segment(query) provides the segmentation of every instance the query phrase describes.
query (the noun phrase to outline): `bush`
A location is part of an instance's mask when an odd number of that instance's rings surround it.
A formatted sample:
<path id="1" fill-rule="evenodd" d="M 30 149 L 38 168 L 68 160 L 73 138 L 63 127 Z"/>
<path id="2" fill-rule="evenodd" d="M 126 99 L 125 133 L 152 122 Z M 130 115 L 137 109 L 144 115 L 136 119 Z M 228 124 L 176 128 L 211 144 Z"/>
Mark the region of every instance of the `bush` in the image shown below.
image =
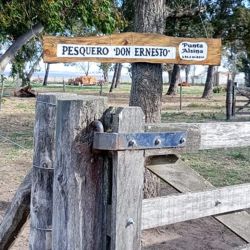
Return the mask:
<path id="1" fill-rule="evenodd" d="M 213 88 L 213 93 L 222 93 L 226 92 L 226 87 L 221 86 L 217 86 Z"/>

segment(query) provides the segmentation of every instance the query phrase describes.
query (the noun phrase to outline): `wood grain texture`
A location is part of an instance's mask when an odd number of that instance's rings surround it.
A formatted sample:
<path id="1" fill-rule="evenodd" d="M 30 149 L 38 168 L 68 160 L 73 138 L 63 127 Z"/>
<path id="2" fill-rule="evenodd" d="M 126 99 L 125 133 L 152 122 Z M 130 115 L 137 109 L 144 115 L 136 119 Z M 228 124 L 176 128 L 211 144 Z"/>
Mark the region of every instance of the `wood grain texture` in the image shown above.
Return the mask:
<path id="1" fill-rule="evenodd" d="M 56 157 L 54 183 L 53 212 L 53 250 L 79 250 L 102 249 L 103 239 L 103 215 L 102 211 L 103 195 L 103 162 L 102 158 L 98 155 L 93 154 L 92 150 L 93 130 L 91 123 L 96 119 L 100 119 L 106 107 L 106 98 L 90 96 L 77 97 L 63 100 L 58 100 L 56 128 Z"/>
<path id="2" fill-rule="evenodd" d="M 250 250 L 250 244 L 248 244 L 238 247 L 236 247 L 230 250 Z"/>
<path id="3" fill-rule="evenodd" d="M 204 191 L 213 188 L 213 186 L 200 175 L 181 160 L 179 159 L 176 163 L 172 164 L 168 164 L 148 165 L 147 168 L 148 168 L 155 174 L 164 181 L 168 183 L 172 186 L 179 191 L 183 193 L 191 191 Z"/>
<path id="4" fill-rule="evenodd" d="M 186 145 L 185 149 L 173 149 L 172 152 L 183 152 L 183 151 L 190 152 L 194 152 L 200 150 L 221 148 L 242 147 L 250 146 L 250 122 L 216 122 L 212 123 L 170 123 L 150 124 L 146 125 L 145 130 L 155 132 L 174 131 L 187 131 L 187 138 Z M 147 155 L 151 155 L 157 152 L 153 151 L 146 152 Z M 158 154 L 164 154 L 164 150 L 158 152 Z M 165 153 L 171 152 L 172 151 L 165 151 Z"/>
<path id="5" fill-rule="evenodd" d="M 178 160 L 175 164 L 154 164 L 146 166 L 160 178 L 165 181 L 178 190 L 183 193 L 191 191 L 202 191 L 209 190 L 213 188 L 212 184 L 207 181 L 200 175 L 182 161 Z M 234 232 L 247 242 L 250 242 L 250 229 L 249 231 L 250 223 L 250 215 L 245 210 L 240 212 L 233 212 L 228 214 L 218 215 L 213 217 L 223 224 Z M 161 162 L 164 162 L 158 158 Z"/>
<path id="6" fill-rule="evenodd" d="M 191 38 L 187 38 L 169 37 L 162 35 L 158 34 L 144 33 L 137 33 L 130 32 L 126 33 L 120 33 L 109 35 L 104 36 L 82 37 L 73 38 L 67 37 L 61 37 L 43 36 L 44 62 L 49 62 L 53 63 L 60 62 L 73 62 L 82 61 L 105 62 L 118 62 L 122 63 L 135 62 L 163 63 L 188 64 L 219 65 L 221 58 L 221 39 Z M 81 58 L 77 57 L 73 58 L 68 57 L 60 58 L 57 57 L 57 44 L 61 44 L 96 45 L 108 45 L 113 46 L 117 45 L 124 46 L 157 46 L 166 47 L 168 46 L 177 48 L 177 55 L 176 59 L 167 60 L 159 59 L 150 59 L 110 58 Z M 178 51 L 178 47 L 181 42 L 203 42 L 207 43 L 208 47 L 208 54 L 207 59 L 203 61 L 183 60 L 180 57 Z"/>
<path id="7" fill-rule="evenodd" d="M 15 240 L 20 231 L 27 220 L 30 212 L 30 198 L 31 190 L 32 170 L 26 176 L 23 181 L 20 185 L 15 194 L 13 198 L 10 206 L 7 210 L 0 225 L 0 249 L 4 250 L 9 248 Z"/>
<path id="8" fill-rule="evenodd" d="M 221 122 L 217 123 L 208 123 L 200 124 L 201 138 L 200 150 L 205 149 L 224 148 L 239 147 L 243 147 L 250 146 L 250 122 Z"/>
<path id="9" fill-rule="evenodd" d="M 56 103 L 58 98 L 63 98 L 67 96 L 72 96 L 72 95 L 60 93 L 46 93 L 48 94 L 37 95 L 36 112 L 34 132 L 34 143 L 33 166 L 31 197 L 31 219 L 30 240 L 29 245 L 30 249 L 44 249 L 48 250 L 52 249 L 52 219 L 53 197 L 53 183 L 54 171 L 53 171 L 55 155 L 56 113 Z"/>
<path id="10" fill-rule="evenodd" d="M 143 194 L 144 166 L 144 156 L 142 150 L 136 150 L 132 151 L 121 151 L 113 153 L 112 171 L 113 175 L 112 186 L 111 225 L 111 250 L 132 250 L 141 248 L 140 236 L 141 232 L 141 210 Z M 115 115 L 113 116 L 114 122 L 113 132 L 125 133 L 136 132 L 142 132 L 144 129 L 144 115 L 141 109 L 137 107 L 128 107 L 123 109 L 118 109 Z M 129 224 L 129 220 L 133 220 L 133 224 Z"/>
<path id="11" fill-rule="evenodd" d="M 244 184 L 227 187 L 219 188 L 213 190 L 189 193 L 177 195 L 170 195 L 166 197 L 162 197 L 143 200 L 142 213 L 142 228 L 147 229 L 175 223 L 209 216 L 228 212 L 238 210 L 245 209 L 250 207 L 250 200 L 249 196 L 250 188 L 250 184 Z"/>

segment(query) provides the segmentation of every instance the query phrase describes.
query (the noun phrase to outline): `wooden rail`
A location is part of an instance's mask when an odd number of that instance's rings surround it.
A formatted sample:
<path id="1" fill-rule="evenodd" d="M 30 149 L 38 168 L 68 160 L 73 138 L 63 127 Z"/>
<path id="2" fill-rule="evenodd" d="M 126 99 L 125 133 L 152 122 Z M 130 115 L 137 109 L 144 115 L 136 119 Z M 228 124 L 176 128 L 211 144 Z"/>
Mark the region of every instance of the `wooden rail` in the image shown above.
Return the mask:
<path id="1" fill-rule="evenodd" d="M 250 146 L 250 122 L 214 122 L 212 123 L 171 123 L 151 124 L 147 124 L 145 130 L 153 132 L 176 131 L 187 131 L 186 147 L 184 151 L 191 152 L 200 150 L 211 149 L 222 148 L 243 147 Z M 151 152 L 152 154 L 156 152 Z"/>
<path id="2" fill-rule="evenodd" d="M 224 214 L 233 211 L 237 211 L 250 207 L 250 184 L 245 184 L 214 189 L 205 183 L 201 189 L 197 187 L 202 178 L 186 178 L 192 175 L 191 171 L 181 168 L 175 168 L 175 172 L 170 176 L 171 168 L 152 165 L 149 169 L 160 176 L 167 175 L 166 181 L 180 191 L 195 191 L 182 194 L 143 200 L 143 178 L 145 157 L 152 155 L 165 155 L 169 153 L 188 152 L 209 149 L 250 146 L 250 122 L 185 123 L 149 124 L 145 125 L 142 112 L 138 107 L 119 108 L 106 110 L 106 99 L 92 96 L 49 95 L 38 96 L 35 132 L 35 148 L 34 152 L 31 206 L 31 227 L 30 248 L 35 249 L 45 248 L 58 250 L 65 249 L 101 249 L 128 250 L 141 249 L 140 230 L 146 229 L 207 216 L 221 214 L 215 218 L 225 224 L 249 243 L 250 239 L 248 233 L 243 237 L 241 232 L 249 228 L 247 218 L 240 213 Z M 149 150 L 127 149 L 108 152 L 97 152 L 93 150 L 93 142 L 96 119 L 102 120 L 106 131 L 117 133 L 140 133 L 144 131 L 157 132 L 183 131 L 187 133 L 184 148 L 178 148 Z M 235 223 L 237 216 L 247 223 Z M 242 230 L 237 230 L 240 224 Z"/>
<path id="3" fill-rule="evenodd" d="M 175 223 L 209 216 L 219 214 L 245 209 L 250 207 L 250 199 L 249 195 L 250 189 L 250 184 L 242 184 L 233 186 L 225 187 L 207 191 L 187 193 L 143 200 L 142 215 L 142 229 L 147 229 Z"/>

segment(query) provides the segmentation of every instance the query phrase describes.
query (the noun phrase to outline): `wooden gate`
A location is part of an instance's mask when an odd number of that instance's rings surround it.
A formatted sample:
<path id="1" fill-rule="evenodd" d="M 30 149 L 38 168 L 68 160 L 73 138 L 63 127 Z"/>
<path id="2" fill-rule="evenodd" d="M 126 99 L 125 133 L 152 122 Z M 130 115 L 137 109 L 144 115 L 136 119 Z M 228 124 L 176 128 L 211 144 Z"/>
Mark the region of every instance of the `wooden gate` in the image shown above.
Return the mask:
<path id="1" fill-rule="evenodd" d="M 182 123 L 160 124 L 145 124 L 143 112 L 137 107 L 115 108 L 108 108 L 104 97 L 45 94 L 37 96 L 36 115 L 31 204 L 30 249 L 78 250 L 91 249 L 134 250 L 141 249 L 141 230 L 147 229 L 208 216 L 212 216 L 225 225 L 247 242 L 250 243 L 250 215 L 243 210 L 250 207 L 250 183 L 219 188 L 215 188 L 188 166 L 182 165 L 172 167 L 171 164 L 156 164 L 146 159 L 209 149 L 250 146 L 250 122 Z M 143 199 L 143 181 L 146 162 L 150 162 L 146 167 L 180 191 L 182 194 L 147 199 Z M 247 244 L 240 249 L 250 249 Z M 4 224 L 7 229 L 9 224 Z"/>
<path id="2" fill-rule="evenodd" d="M 250 88 L 242 88 L 238 87 L 236 82 L 229 80 L 227 84 L 227 98 L 226 102 L 227 112 L 227 119 L 229 120 L 238 116 L 242 115 L 249 116 L 250 114 Z"/>

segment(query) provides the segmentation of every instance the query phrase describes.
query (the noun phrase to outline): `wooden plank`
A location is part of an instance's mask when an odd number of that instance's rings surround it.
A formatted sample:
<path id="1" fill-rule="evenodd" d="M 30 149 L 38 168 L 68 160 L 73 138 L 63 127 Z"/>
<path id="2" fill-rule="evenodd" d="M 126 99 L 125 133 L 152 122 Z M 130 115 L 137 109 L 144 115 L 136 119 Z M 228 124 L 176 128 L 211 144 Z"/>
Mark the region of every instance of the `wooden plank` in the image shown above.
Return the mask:
<path id="1" fill-rule="evenodd" d="M 53 167 L 55 155 L 55 135 L 56 131 L 55 127 L 56 119 L 56 103 L 58 98 L 62 98 L 66 96 L 73 96 L 71 95 L 63 94 L 47 93 L 47 94 L 38 95 L 36 105 L 36 114 L 34 130 L 34 144 L 33 167 L 31 198 L 31 218 L 30 241 L 29 243 L 30 249 L 52 249 L 52 219 L 53 197 L 53 178 L 54 176 Z"/>
<path id="2" fill-rule="evenodd" d="M 183 193 L 191 191 L 204 191 L 213 188 L 212 184 L 207 181 L 200 175 L 195 171 L 184 163 L 183 161 L 179 160 L 174 164 L 166 164 L 148 165 L 147 168 L 149 169 L 160 178 L 164 181 L 168 183 L 172 186 L 179 191 Z"/>
<path id="3" fill-rule="evenodd" d="M 30 212 L 30 202 L 31 186 L 32 172 L 30 171 L 23 180 L 13 198 L 10 206 L 6 212 L 2 221 L 0 224 L 0 249 L 8 249 L 16 239 L 23 226 L 27 220 Z"/>
<path id="4" fill-rule="evenodd" d="M 200 175 L 182 161 L 180 160 L 173 164 L 156 164 L 147 166 L 152 172 L 165 181 L 181 192 L 196 191 L 203 191 L 211 189 L 213 187 L 212 184 L 207 181 Z M 222 215 L 215 216 L 213 217 L 226 226 L 246 241 L 250 243 L 250 229 L 249 231 L 250 216 L 247 212 L 243 211 Z M 157 162 L 163 162 L 164 159 L 158 157 Z"/>
<path id="5" fill-rule="evenodd" d="M 1 88 L 0 97 L 0 112 L 1 110 L 2 104 L 4 92 L 4 76 L 2 75 L 0 75 Z"/>
<path id="6" fill-rule="evenodd" d="M 233 92 L 234 94 L 233 87 L 234 89 L 234 84 L 232 80 L 228 80 L 227 82 L 227 86 L 226 103 L 226 114 L 227 120 L 230 120 L 232 117 L 233 116 L 234 104 L 233 99 L 234 101 L 234 96 Z"/>
<path id="7" fill-rule="evenodd" d="M 93 153 L 92 151 L 93 129 L 91 124 L 96 119 L 100 119 L 106 107 L 106 99 L 101 97 L 87 96 L 79 96 L 62 100 L 58 100 L 56 127 L 56 155 L 54 185 L 53 210 L 53 238 L 52 249 L 57 250 L 66 250 L 79 249 L 83 250 L 92 249 L 103 249 L 103 215 L 102 211 L 103 195 L 103 162 L 102 157 Z"/>
<path id="8" fill-rule="evenodd" d="M 212 123 L 171 123 L 151 124 L 147 124 L 145 128 L 146 131 L 156 132 L 181 131 L 187 131 L 187 137 L 185 150 L 179 151 L 194 152 L 200 150 L 222 148 L 241 147 L 245 147 L 250 146 L 250 122 L 214 122 Z M 159 150 L 161 151 L 152 151 L 146 152 L 147 156 L 157 154 L 164 154 L 167 152 Z M 172 152 L 177 152 L 177 150 L 173 148 Z"/>
<path id="9" fill-rule="evenodd" d="M 245 103 L 249 103 L 250 102 L 249 98 L 247 99 L 241 100 L 237 99 L 236 103 L 240 103 L 238 102 Z M 246 96 L 246 98 L 247 98 L 247 97 Z"/>
<path id="10" fill-rule="evenodd" d="M 250 112 L 243 112 L 239 111 L 235 113 L 238 115 L 250 115 Z"/>
<path id="11" fill-rule="evenodd" d="M 250 250 L 250 244 L 248 244 L 238 247 L 236 247 L 230 250 Z"/>
<path id="12" fill-rule="evenodd" d="M 147 199 L 143 200 L 142 211 L 142 228 L 147 229 L 166 225 L 209 216 L 238 210 L 245 209 L 250 207 L 250 200 L 249 196 L 250 188 L 250 184 L 244 184 L 227 187 L 219 188 L 212 190 L 182 194 L 174 195 L 163 197 Z"/>
<path id="13" fill-rule="evenodd" d="M 143 150 L 135 150 L 131 151 L 128 150 L 124 151 L 113 152 L 112 169 L 113 174 L 112 187 L 111 232 L 111 240 L 110 249 L 117 250 L 128 250 L 141 249 L 141 242 L 140 238 L 141 230 L 141 211 L 143 195 L 144 165 L 144 157 Z M 116 113 L 113 117 L 114 123 L 113 128 L 113 132 L 125 133 L 136 132 L 140 132 L 144 130 L 144 115 L 141 109 L 137 107 L 129 107 L 122 109 L 118 109 Z"/>
<path id="14" fill-rule="evenodd" d="M 191 64 L 196 64 L 219 65 L 221 58 L 221 39 L 191 38 L 185 38 L 169 37 L 158 34 L 134 33 L 130 32 L 128 33 L 119 33 L 105 36 L 79 37 L 75 38 L 65 37 L 58 37 L 46 36 L 43 38 L 44 56 L 44 61 L 53 63 L 58 62 L 94 61 L 95 62 L 116 62 L 125 63 L 138 62 L 161 63 Z M 170 59 L 166 59 L 166 55 L 161 57 L 162 58 L 154 59 L 156 54 L 142 58 L 138 58 L 136 54 L 131 57 L 127 56 L 118 58 L 112 57 L 106 58 L 95 50 L 95 57 L 88 57 L 84 54 L 75 56 L 73 55 L 74 45 L 86 46 L 104 46 L 110 51 L 115 48 L 108 46 L 125 46 L 125 48 L 133 47 L 142 48 L 142 46 L 160 48 L 174 48 L 175 52 L 174 57 L 169 57 Z M 179 50 L 185 49 L 181 45 L 183 42 L 191 44 L 198 43 L 202 43 L 202 46 L 207 46 L 207 56 L 205 60 L 181 59 Z M 58 57 L 58 45 L 70 45 L 72 48 L 72 56 L 62 57 Z M 191 48 L 197 50 L 201 50 L 203 49 Z"/>
<path id="15" fill-rule="evenodd" d="M 245 147 L 250 146 L 250 122 L 220 122 L 218 123 L 208 123 L 200 124 L 201 138 L 200 150 L 205 149 L 227 148 L 236 147 Z"/>
<path id="16" fill-rule="evenodd" d="M 219 215 L 215 216 L 216 219 L 225 225 L 234 232 L 240 237 L 249 243 L 250 243 L 250 214 L 245 211 L 240 211 L 242 212 L 237 212 L 221 215 Z"/>

